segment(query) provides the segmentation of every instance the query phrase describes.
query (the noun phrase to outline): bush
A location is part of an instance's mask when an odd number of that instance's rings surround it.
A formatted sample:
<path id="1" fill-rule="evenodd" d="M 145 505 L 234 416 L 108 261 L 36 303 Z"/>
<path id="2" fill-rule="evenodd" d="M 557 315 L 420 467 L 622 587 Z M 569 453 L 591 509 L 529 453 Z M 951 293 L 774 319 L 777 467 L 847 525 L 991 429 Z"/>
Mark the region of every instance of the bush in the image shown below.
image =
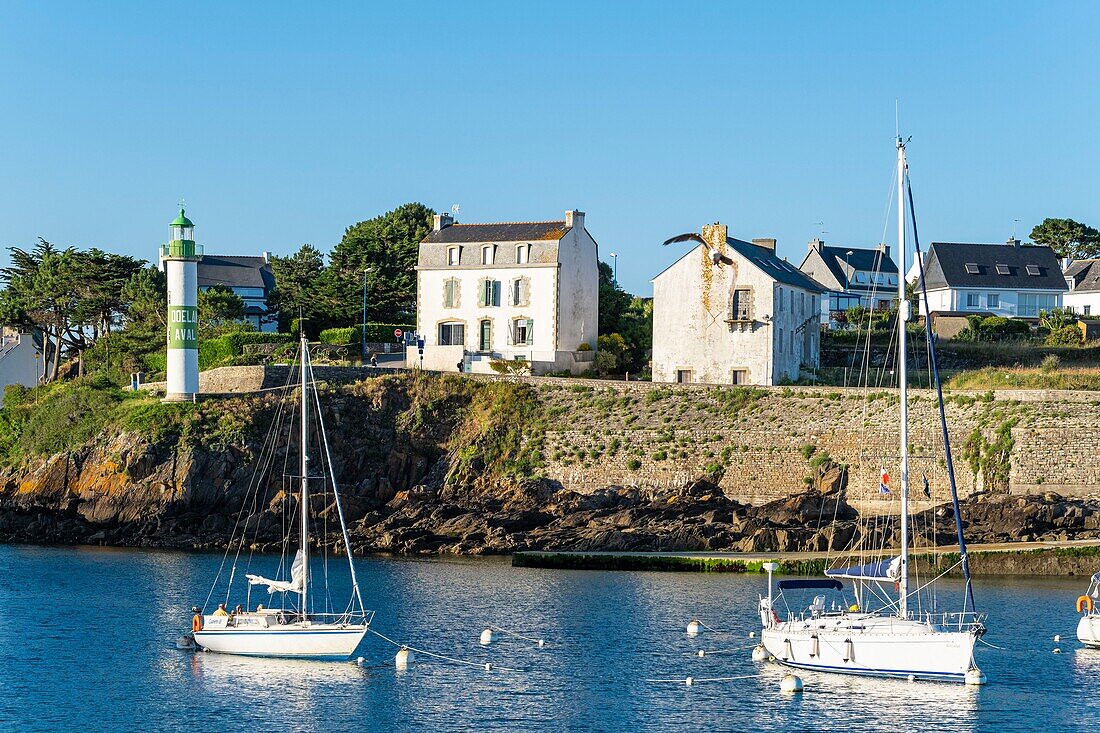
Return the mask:
<path id="1" fill-rule="evenodd" d="M 1058 370 L 1061 365 L 1061 358 L 1054 354 L 1048 354 L 1043 359 L 1040 366 L 1041 371 L 1048 374 Z"/>
<path id="2" fill-rule="evenodd" d="M 579 352 L 587 352 L 592 351 L 591 345 L 586 342 L 579 345 L 576 350 Z"/>
<path id="3" fill-rule="evenodd" d="M 627 469 L 632 471 L 637 470 L 641 467 L 642 463 L 638 460 L 633 458 L 627 461 L 626 465 Z"/>
<path id="4" fill-rule="evenodd" d="M 362 331 L 362 323 L 357 325 L 348 327 L 326 329 L 320 332 L 319 339 L 321 343 L 331 345 L 361 345 Z M 394 334 L 395 329 L 399 329 L 405 332 L 414 332 L 416 326 L 405 324 L 366 323 L 367 343 L 394 343 L 398 341 Z"/>
<path id="5" fill-rule="evenodd" d="M 244 350 L 244 346 L 250 344 L 291 344 L 298 338 L 292 334 L 254 332 L 256 331 L 236 331 L 211 339 L 200 341 L 199 348 L 199 369 L 208 369 L 222 364 L 242 355 Z"/>
<path id="6" fill-rule="evenodd" d="M 1080 328 L 1075 324 L 1070 324 L 1054 329 L 1046 336 L 1045 343 L 1048 345 L 1080 345 L 1083 341 L 1083 334 Z"/>

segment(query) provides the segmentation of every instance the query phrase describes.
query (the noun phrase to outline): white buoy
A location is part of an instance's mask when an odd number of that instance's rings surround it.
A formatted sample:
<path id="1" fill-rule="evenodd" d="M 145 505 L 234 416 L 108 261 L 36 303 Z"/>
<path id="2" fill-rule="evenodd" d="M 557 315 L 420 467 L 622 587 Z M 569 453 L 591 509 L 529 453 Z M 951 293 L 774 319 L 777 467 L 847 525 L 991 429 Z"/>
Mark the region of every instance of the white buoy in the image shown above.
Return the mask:
<path id="1" fill-rule="evenodd" d="M 781 682 L 781 691 L 785 693 L 798 693 L 803 691 L 803 683 L 800 677 L 789 673 L 784 676 Z"/>
<path id="2" fill-rule="evenodd" d="M 407 668 L 412 663 L 414 655 L 407 647 L 402 647 L 395 656 L 395 664 L 396 668 L 402 670 Z"/>
<path id="3" fill-rule="evenodd" d="M 485 671 L 491 671 L 492 667 L 491 663 L 486 663 L 484 669 L 485 667 Z"/>
<path id="4" fill-rule="evenodd" d="M 1058 654 L 1062 652 L 1061 651 L 1060 648 L 1056 647 L 1052 650 L 1052 653 Z"/>
<path id="5" fill-rule="evenodd" d="M 697 656 L 699 657 L 703 657 L 705 656 L 705 652 L 702 648 L 697 651 Z"/>
<path id="6" fill-rule="evenodd" d="M 543 639 L 539 639 L 537 643 L 537 644 L 539 648 L 543 648 L 544 646 L 544 641 Z"/>
<path id="7" fill-rule="evenodd" d="M 970 685 L 982 685 L 986 683 L 987 679 L 983 672 L 977 668 L 972 668 L 965 673 L 964 680 L 965 684 Z"/>
<path id="8" fill-rule="evenodd" d="M 1056 642 L 1060 642 L 1060 635 L 1056 635 L 1053 637 L 1053 641 Z"/>
<path id="9" fill-rule="evenodd" d="M 752 660 L 755 662 L 760 662 L 765 661 L 769 658 L 769 654 L 765 646 L 761 644 L 754 647 L 752 653 Z"/>
<path id="10" fill-rule="evenodd" d="M 908 681 L 910 682 L 914 682 L 916 678 L 915 679 L 915 675 L 911 674 L 909 674 L 907 678 Z"/>
<path id="11" fill-rule="evenodd" d="M 356 665 L 361 668 L 364 664 L 364 657 L 360 656 L 356 658 Z"/>
<path id="12" fill-rule="evenodd" d="M 685 685 L 687 686 L 691 686 L 695 683 L 693 677 L 688 676 L 685 680 Z"/>
<path id="13" fill-rule="evenodd" d="M 755 632 L 750 631 L 748 634 L 748 638 L 755 638 Z"/>
<path id="14" fill-rule="evenodd" d="M 480 644 L 486 646 L 492 643 L 495 639 L 495 635 L 492 629 L 487 628 L 481 632 L 480 639 Z"/>
<path id="15" fill-rule="evenodd" d="M 696 619 L 692 619 L 686 627 L 686 631 L 689 636 L 696 636 L 701 633 L 703 628 L 701 622 Z"/>

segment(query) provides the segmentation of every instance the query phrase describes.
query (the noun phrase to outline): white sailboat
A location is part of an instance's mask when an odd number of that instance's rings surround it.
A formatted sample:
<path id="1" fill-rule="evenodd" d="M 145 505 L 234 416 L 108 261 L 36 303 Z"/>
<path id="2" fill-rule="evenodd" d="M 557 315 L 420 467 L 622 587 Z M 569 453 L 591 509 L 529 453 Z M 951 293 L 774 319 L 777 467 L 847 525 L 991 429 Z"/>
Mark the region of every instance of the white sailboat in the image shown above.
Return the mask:
<path id="1" fill-rule="evenodd" d="M 300 466 L 298 508 L 298 548 L 290 568 L 289 579 L 272 579 L 246 572 L 247 586 L 244 606 L 234 613 L 227 612 L 241 546 L 245 544 L 244 535 L 233 538 L 238 548 L 224 602 L 215 613 L 204 613 L 204 609 L 195 609 L 192 632 L 195 645 L 207 651 L 241 655 L 346 659 L 352 654 L 367 632 L 373 613 L 365 610 L 358 585 L 339 493 L 332 477 L 332 465 L 306 338 L 303 333 L 300 343 Z M 316 413 L 322 465 L 327 467 L 348 564 L 352 595 L 343 612 L 318 612 L 311 596 L 310 549 L 310 512 L 311 480 L 325 477 L 310 476 L 311 411 Z M 252 587 L 266 590 L 265 601 L 279 594 L 282 601 L 278 607 L 258 603 L 255 610 L 248 610 Z M 254 481 L 253 491 L 259 491 L 260 481 Z"/>
<path id="2" fill-rule="evenodd" d="M 770 656 L 785 666 L 834 673 L 983 684 L 986 678 L 974 663 L 974 644 L 985 631 L 984 615 L 974 612 L 966 545 L 964 541 L 932 336 L 926 323 L 926 332 L 930 345 L 930 365 L 939 398 L 940 423 L 954 506 L 962 568 L 966 584 L 961 612 L 915 611 L 910 602 L 922 588 L 911 589 L 909 573 L 909 450 L 905 323 L 910 319 L 910 304 L 906 297 L 904 277 L 899 277 L 898 377 L 900 396 L 900 554 L 871 563 L 827 570 L 825 579 L 789 579 L 773 584 L 774 563 L 768 563 L 768 595 L 759 599 L 763 649 L 754 658 Z M 897 139 L 899 273 L 905 274 L 906 225 L 906 192 L 911 212 L 912 197 L 908 182 L 904 140 Z M 778 607 L 785 591 L 822 590 L 808 607 L 789 609 L 781 618 Z M 844 580 L 853 583 L 856 603 L 826 606 L 826 593 L 844 590 Z M 923 296 L 924 276 L 922 267 L 920 281 Z M 914 217 L 914 240 L 919 250 Z"/>
<path id="3" fill-rule="evenodd" d="M 1096 606 L 1095 601 L 1100 598 L 1100 572 L 1092 576 L 1087 593 L 1077 598 L 1076 604 L 1077 612 L 1082 614 L 1077 630 L 1077 636 L 1079 641 L 1086 646 L 1092 648 L 1100 648 L 1100 609 Z"/>

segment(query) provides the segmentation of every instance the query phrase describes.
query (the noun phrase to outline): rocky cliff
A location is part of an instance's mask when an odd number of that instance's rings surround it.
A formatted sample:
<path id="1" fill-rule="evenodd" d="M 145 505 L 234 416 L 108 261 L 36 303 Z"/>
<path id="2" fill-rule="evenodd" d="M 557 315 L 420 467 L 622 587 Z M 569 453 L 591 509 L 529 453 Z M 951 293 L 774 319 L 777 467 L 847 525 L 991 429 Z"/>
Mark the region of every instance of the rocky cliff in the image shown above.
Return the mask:
<path id="1" fill-rule="evenodd" d="M 552 382 L 493 382 L 453 376 L 395 375 L 327 387 L 323 395 L 328 433 L 355 551 L 501 553 L 524 549 L 740 550 L 769 551 L 842 548 L 860 540 L 871 547 L 896 540 L 896 522 L 887 515 L 896 498 L 868 499 L 866 474 L 877 474 L 881 455 L 866 456 L 868 442 L 888 437 L 893 410 L 886 396 L 869 402 L 832 392 L 729 389 L 670 390 L 665 388 Z M 0 539 L 14 542 L 83 543 L 196 548 L 222 547 L 234 533 L 261 549 L 277 549 L 287 518 L 295 515 L 295 412 L 270 392 L 187 405 L 162 404 L 149 397 L 73 400 L 58 392 L 39 405 L 5 406 L 9 462 L 0 477 Z M 953 399 L 961 479 L 969 495 L 963 513 L 969 540 L 982 542 L 1100 537 L 1100 505 L 1088 497 L 1064 498 L 1056 494 L 1013 496 L 1009 491 L 1018 459 L 1014 431 L 1053 412 L 1072 422 L 1093 406 L 1082 400 L 1006 401 L 990 397 Z M 927 460 L 934 495 L 913 522 L 921 542 L 951 543 L 955 531 L 938 462 Z M 331 494 L 319 490 L 314 497 L 319 542 L 337 542 Z M 87 427 L 60 450 L 37 426 L 45 420 Z M 917 431 L 917 447 L 935 444 L 934 430 Z M 1050 465 L 1046 473 L 1069 476 L 1068 469 Z M 1064 462 L 1088 464 L 1091 458 L 1063 457 Z"/>

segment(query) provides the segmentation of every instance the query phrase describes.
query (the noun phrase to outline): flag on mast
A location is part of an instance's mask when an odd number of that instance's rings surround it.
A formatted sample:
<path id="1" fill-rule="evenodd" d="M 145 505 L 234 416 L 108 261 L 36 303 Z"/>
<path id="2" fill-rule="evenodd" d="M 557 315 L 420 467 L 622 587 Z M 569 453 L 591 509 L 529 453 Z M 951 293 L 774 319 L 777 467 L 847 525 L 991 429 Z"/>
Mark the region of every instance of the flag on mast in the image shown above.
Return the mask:
<path id="1" fill-rule="evenodd" d="M 889 494 L 890 490 L 888 486 L 889 476 L 885 468 L 882 468 L 881 471 L 880 481 L 880 485 L 879 489 L 881 494 Z"/>

